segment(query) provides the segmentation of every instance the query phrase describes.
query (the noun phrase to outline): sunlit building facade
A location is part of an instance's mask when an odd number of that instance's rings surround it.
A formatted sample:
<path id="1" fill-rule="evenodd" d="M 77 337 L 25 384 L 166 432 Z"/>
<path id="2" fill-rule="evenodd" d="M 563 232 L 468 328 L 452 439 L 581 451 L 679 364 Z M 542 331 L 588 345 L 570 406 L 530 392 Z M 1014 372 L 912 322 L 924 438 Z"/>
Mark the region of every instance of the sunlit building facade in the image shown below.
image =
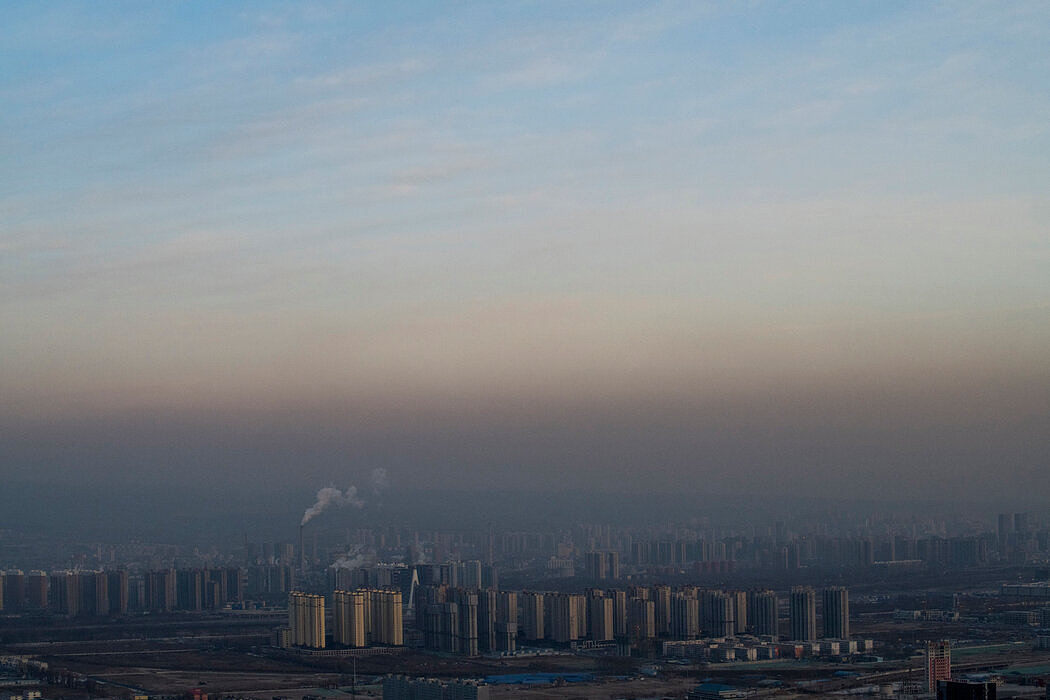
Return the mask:
<path id="1" fill-rule="evenodd" d="M 291 641 L 293 645 L 315 649 L 325 649 L 325 600 L 323 596 L 294 591 L 290 594 L 289 603 L 289 627 L 291 634 Z"/>

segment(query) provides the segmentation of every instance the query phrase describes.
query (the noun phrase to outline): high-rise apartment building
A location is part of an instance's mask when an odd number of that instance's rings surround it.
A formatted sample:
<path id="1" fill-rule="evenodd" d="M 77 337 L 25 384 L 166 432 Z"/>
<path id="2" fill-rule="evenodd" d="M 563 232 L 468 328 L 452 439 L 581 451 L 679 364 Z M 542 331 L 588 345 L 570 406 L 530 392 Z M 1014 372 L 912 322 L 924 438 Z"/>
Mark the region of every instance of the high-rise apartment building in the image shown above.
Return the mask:
<path id="1" fill-rule="evenodd" d="M 452 598 L 454 603 L 458 605 L 458 640 L 457 647 L 460 653 L 467 656 L 478 656 L 479 652 L 478 623 L 478 614 L 479 608 L 477 592 L 473 589 L 454 589 Z"/>
<path id="2" fill-rule="evenodd" d="M 500 591 L 497 596 L 497 611 L 494 632 L 496 639 L 495 650 L 500 651 L 516 651 L 516 644 L 518 632 L 518 594 L 514 591 Z"/>
<path id="3" fill-rule="evenodd" d="M 370 598 L 370 608 L 366 613 L 371 632 L 371 642 L 378 644 L 396 646 L 404 645 L 403 629 L 403 602 L 402 591 L 395 589 L 375 589 L 369 590 Z"/>
<path id="4" fill-rule="evenodd" d="M 667 637 L 670 633 L 670 628 L 671 612 L 670 608 L 671 600 L 671 587 L 666 585 L 659 585 L 653 589 L 651 598 L 654 602 L 655 618 L 657 637 Z"/>
<path id="5" fill-rule="evenodd" d="M 586 595 L 574 595 L 572 600 L 576 610 L 576 617 L 578 621 L 578 638 L 582 639 L 585 637 L 589 628 L 588 625 L 589 609 Z"/>
<path id="6" fill-rule="evenodd" d="M 174 610 L 176 606 L 176 573 L 174 569 L 148 571 L 145 578 L 145 585 L 146 607 L 150 610 L 156 612 L 168 612 Z"/>
<path id="7" fill-rule="evenodd" d="M 614 637 L 613 599 L 603 594 L 592 595 L 588 602 L 588 636 L 595 641 L 611 641 Z"/>
<path id="8" fill-rule="evenodd" d="M 444 585 L 431 585 L 421 585 L 415 592 L 413 600 L 414 612 L 414 618 L 417 625 L 423 625 L 431 605 L 438 603 L 442 603 L 447 602 L 448 598 L 449 588 Z"/>
<path id="9" fill-rule="evenodd" d="M 477 592 L 478 608 L 477 631 L 479 651 L 483 653 L 489 653 L 496 650 L 496 625 L 498 614 L 498 592 L 493 589 L 484 589 Z"/>
<path id="10" fill-rule="evenodd" d="M 338 644 L 351 647 L 366 647 L 365 604 L 365 593 L 358 591 L 350 592 L 336 589 L 333 594 L 333 640 Z"/>
<path id="11" fill-rule="evenodd" d="M 271 595 L 286 594 L 295 588 L 295 566 L 274 564 L 266 565 L 251 566 L 247 568 L 244 584 L 244 591 L 251 595 Z M 337 587 L 344 588 L 344 583 L 340 582 Z"/>
<path id="12" fill-rule="evenodd" d="M 108 575 L 103 571 L 83 571 L 78 573 L 78 586 L 80 590 L 81 606 L 81 614 L 101 616 L 110 614 L 108 587 Z"/>
<path id="13" fill-rule="evenodd" d="M 31 570 L 26 578 L 25 604 L 28 608 L 36 610 L 42 610 L 48 607 L 49 591 L 50 584 L 48 576 L 46 572 L 38 570 Z"/>
<path id="14" fill-rule="evenodd" d="M 670 605 L 671 610 L 670 633 L 674 639 L 685 640 L 696 639 L 700 633 L 700 626 L 699 622 L 700 614 L 696 589 L 690 589 L 677 591 L 671 596 Z"/>
<path id="15" fill-rule="evenodd" d="M 585 574 L 587 578 L 593 581 L 598 581 L 603 580 L 607 577 L 606 568 L 605 553 L 600 551 L 590 551 L 585 554 Z"/>
<path id="16" fill-rule="evenodd" d="M 716 637 L 731 637 L 735 635 L 734 606 L 734 598 L 725 591 L 717 590 L 706 590 L 699 593 L 700 603 L 700 626 L 705 636 Z"/>
<path id="17" fill-rule="evenodd" d="M 203 596 L 203 572 L 199 569 L 180 569 L 175 572 L 176 589 L 175 606 L 178 610 L 201 611 L 204 605 Z"/>
<path id="18" fill-rule="evenodd" d="M 478 590 L 482 587 L 482 562 L 479 560 L 469 560 L 471 561 L 460 562 L 455 566 L 456 570 L 455 581 L 452 585 L 459 588 Z"/>
<path id="19" fill-rule="evenodd" d="M 115 570 L 107 572 L 107 585 L 108 603 L 110 614 L 123 615 L 128 612 L 129 604 L 129 583 L 128 572 L 125 570 Z"/>
<path id="20" fill-rule="evenodd" d="M 823 637 L 835 639 L 848 639 L 850 633 L 849 626 L 849 600 L 847 588 L 841 587 L 828 587 L 823 590 Z"/>
<path id="21" fill-rule="evenodd" d="M 585 554 L 585 570 L 587 578 L 596 581 L 619 579 L 620 574 L 619 569 L 619 552 L 611 551 L 592 551 Z"/>
<path id="22" fill-rule="evenodd" d="M 790 633 L 793 641 L 813 641 L 817 640 L 816 625 L 816 602 L 814 590 L 810 587 L 795 586 L 791 589 L 790 598 Z"/>
<path id="23" fill-rule="evenodd" d="M 49 608 L 60 614 L 71 616 L 76 616 L 80 614 L 81 600 L 78 576 L 74 571 L 52 571 L 49 577 Z"/>
<path id="24" fill-rule="evenodd" d="M 543 593 L 524 591 L 519 595 L 519 604 L 521 609 L 522 629 L 522 636 L 527 641 L 537 641 L 545 638 L 545 597 Z"/>
<path id="25" fill-rule="evenodd" d="M 1005 538 L 1005 536 L 1013 532 L 1013 520 L 1011 514 L 1007 513 L 1000 513 L 998 516 L 998 534 L 1001 538 Z"/>
<path id="26" fill-rule="evenodd" d="M 762 590 L 749 592 L 749 618 L 751 631 L 757 635 L 770 636 L 775 640 L 779 637 L 778 603 L 775 591 L 770 590 Z"/>
<path id="27" fill-rule="evenodd" d="M 737 591 L 729 591 L 728 594 L 732 601 L 733 605 L 732 617 L 734 624 L 734 635 L 742 635 L 748 630 L 748 612 L 747 595 L 746 591 L 739 590 Z"/>
<path id="28" fill-rule="evenodd" d="M 628 619 L 629 631 L 629 637 L 632 643 L 639 644 L 656 637 L 655 611 L 654 601 L 643 598 L 630 598 Z"/>
<path id="29" fill-rule="evenodd" d="M 488 593 L 495 595 L 494 591 L 483 591 L 480 595 L 474 590 L 455 588 L 446 590 L 445 602 L 431 602 L 427 607 L 422 623 L 424 638 L 424 647 L 429 650 L 471 656 L 479 655 L 479 631 L 482 614 L 490 615 L 489 608 L 492 602 Z M 495 635 L 495 625 L 493 621 L 491 634 Z M 436 600 L 438 596 L 431 596 Z"/>
<path id="30" fill-rule="evenodd" d="M 423 623 L 424 648 L 431 651 L 437 651 L 447 653 L 459 653 L 459 605 L 454 602 L 447 601 L 430 603 L 426 611 Z"/>
<path id="31" fill-rule="evenodd" d="M 25 604 L 25 594 L 26 578 L 24 574 L 21 570 L 13 569 L 6 571 L 3 575 L 3 593 L 0 597 L 2 609 L 8 612 L 15 612 L 21 610 Z"/>
<path id="32" fill-rule="evenodd" d="M 613 608 L 613 622 L 614 636 L 618 639 L 628 639 L 628 601 L 627 592 L 623 590 L 614 590 L 609 593 L 612 600 Z"/>
<path id="33" fill-rule="evenodd" d="M 496 645 L 496 651 L 516 652 L 517 648 L 517 622 L 511 622 L 497 621 L 495 625 Z"/>
<path id="34" fill-rule="evenodd" d="M 289 598 L 289 627 L 293 645 L 317 649 L 325 648 L 325 601 L 323 596 L 309 594 L 293 590 Z"/>
<path id="35" fill-rule="evenodd" d="M 951 680 L 951 654 L 950 643 L 947 639 L 942 641 L 929 642 L 926 649 L 925 670 L 926 684 L 928 692 L 937 692 L 937 682 L 941 680 Z"/>
<path id="36" fill-rule="evenodd" d="M 551 628 L 549 638 L 556 642 L 565 643 L 582 639 L 586 629 L 586 600 L 583 595 L 563 593 L 548 594 L 546 602 L 550 607 L 550 624 Z"/>
<path id="37" fill-rule="evenodd" d="M 515 591 L 499 591 L 497 597 L 497 621 L 513 622 L 516 623 L 518 619 L 518 593 Z"/>

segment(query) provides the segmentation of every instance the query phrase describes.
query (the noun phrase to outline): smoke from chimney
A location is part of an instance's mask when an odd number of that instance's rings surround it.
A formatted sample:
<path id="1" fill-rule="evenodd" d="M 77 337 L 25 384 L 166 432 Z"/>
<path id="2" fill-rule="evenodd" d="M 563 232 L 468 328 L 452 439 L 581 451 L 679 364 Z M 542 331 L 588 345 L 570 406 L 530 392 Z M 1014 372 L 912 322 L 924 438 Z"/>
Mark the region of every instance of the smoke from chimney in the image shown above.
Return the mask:
<path id="1" fill-rule="evenodd" d="M 351 505 L 360 509 L 365 502 L 358 497 L 356 486 L 350 485 L 345 491 L 332 487 L 324 487 L 318 490 L 315 503 L 305 510 L 301 522 L 301 526 L 305 524 L 328 508 L 334 506 Z"/>
<path id="2" fill-rule="evenodd" d="M 382 492 L 389 487 L 389 481 L 386 469 L 381 467 L 372 470 L 371 475 L 371 479 L 373 494 L 377 497 L 381 496 Z"/>

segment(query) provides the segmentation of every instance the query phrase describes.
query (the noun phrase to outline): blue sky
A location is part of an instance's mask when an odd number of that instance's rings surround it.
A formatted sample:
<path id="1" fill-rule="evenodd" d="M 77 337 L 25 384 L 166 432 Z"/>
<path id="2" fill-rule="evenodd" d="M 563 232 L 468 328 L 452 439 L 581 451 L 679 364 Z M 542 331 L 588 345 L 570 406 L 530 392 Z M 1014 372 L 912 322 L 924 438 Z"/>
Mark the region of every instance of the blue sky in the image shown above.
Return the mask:
<path id="1" fill-rule="evenodd" d="M 630 414 L 658 397 L 667 419 L 637 430 L 639 451 L 725 402 L 761 412 L 772 394 L 814 416 L 799 431 L 843 420 L 842 400 L 858 430 L 881 425 L 883 410 L 985 431 L 1005 420 L 1023 435 L 1049 406 L 1050 358 L 1050 8 L 1043 2 L 873 3 L 7 3 L 0 7 L 0 299 L 0 391 L 9 425 L 60 426 L 86 415 L 231 415 L 304 410 L 336 432 L 348 411 L 378 416 L 364 460 L 404 471 L 445 449 L 439 440 L 408 458 L 382 442 L 389 425 L 454 423 L 467 436 L 482 416 L 607 407 Z M 651 473 L 658 486 L 700 469 L 688 440 Z M 524 446 L 492 480 L 497 485 L 548 467 L 531 463 Z M 27 446 L 8 453 L 9 468 L 41 461 Z M 754 458 L 727 445 L 714 461 L 743 465 Z M 313 468 L 318 479 L 343 467 L 322 454 Z M 1016 461 L 1046 465 L 1045 441 Z M 892 458 L 914 467 L 922 448 Z M 600 466 L 580 458 L 581 479 Z"/>

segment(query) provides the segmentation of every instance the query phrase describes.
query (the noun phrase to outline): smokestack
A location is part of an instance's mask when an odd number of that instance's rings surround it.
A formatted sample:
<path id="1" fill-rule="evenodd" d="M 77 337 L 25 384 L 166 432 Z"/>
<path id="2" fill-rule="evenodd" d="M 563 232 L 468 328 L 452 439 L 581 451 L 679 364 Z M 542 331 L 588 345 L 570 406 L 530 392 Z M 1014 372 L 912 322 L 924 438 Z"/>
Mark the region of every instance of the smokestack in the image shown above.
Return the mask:
<path id="1" fill-rule="evenodd" d="M 299 568 L 301 577 L 305 575 L 307 562 L 304 548 L 303 525 L 301 524 L 299 528 L 299 560 L 300 564 Z"/>

